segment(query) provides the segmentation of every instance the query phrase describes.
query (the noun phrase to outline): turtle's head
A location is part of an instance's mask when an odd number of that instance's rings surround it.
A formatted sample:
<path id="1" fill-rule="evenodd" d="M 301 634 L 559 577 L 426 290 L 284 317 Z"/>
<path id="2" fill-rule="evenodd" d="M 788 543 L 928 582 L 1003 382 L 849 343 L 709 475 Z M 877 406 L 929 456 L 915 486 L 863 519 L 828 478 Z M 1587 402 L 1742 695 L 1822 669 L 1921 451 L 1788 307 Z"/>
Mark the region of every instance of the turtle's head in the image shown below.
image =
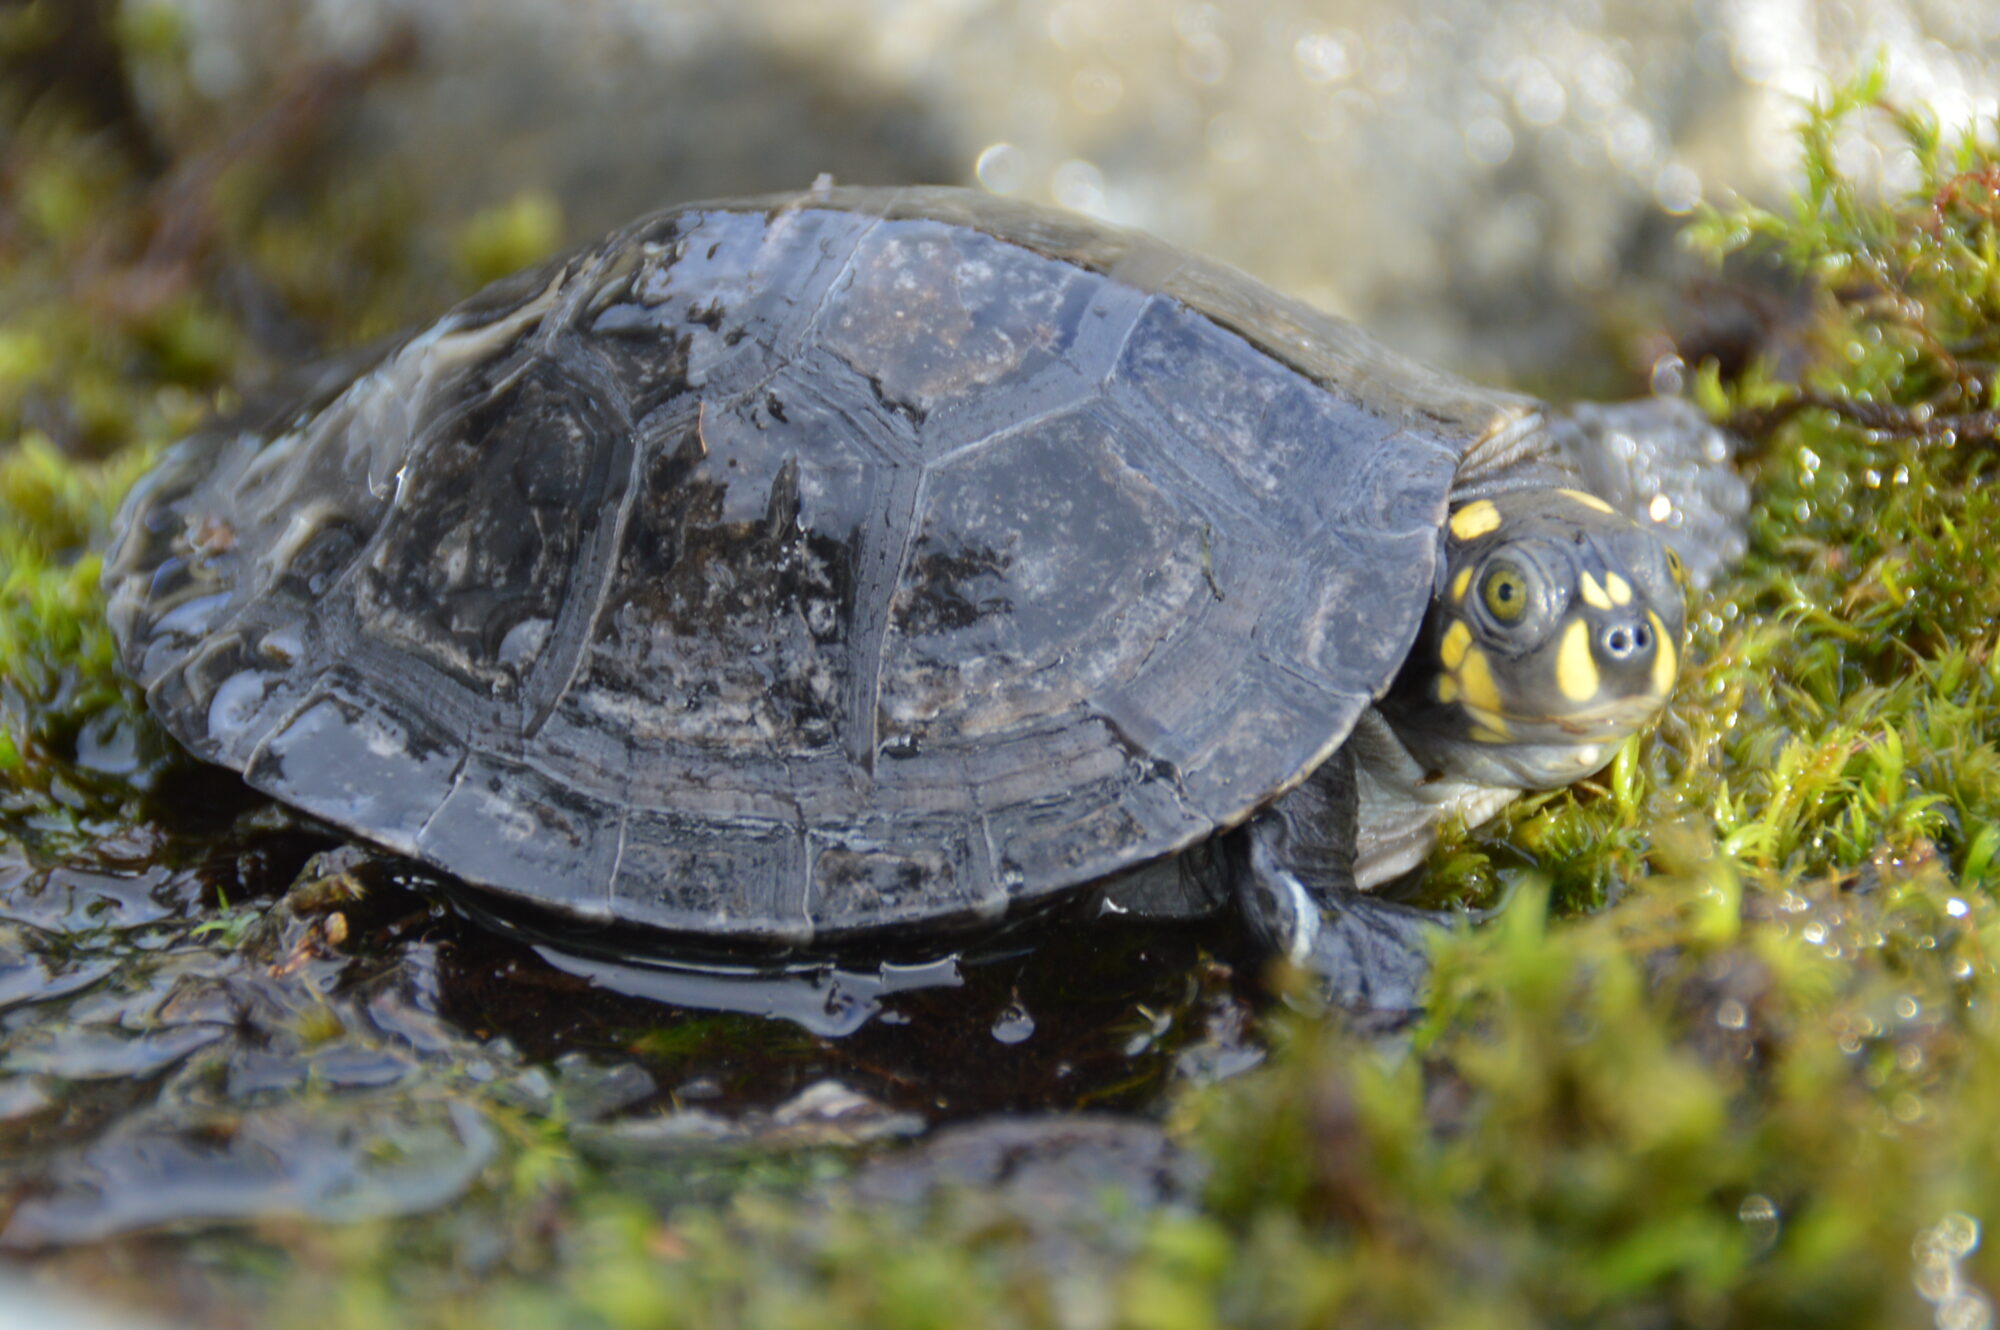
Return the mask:
<path id="1" fill-rule="evenodd" d="M 1542 489 L 1479 499 L 1458 507 L 1449 518 L 1443 579 L 1416 647 L 1383 704 L 1383 712 L 1419 761 L 1442 773 L 1497 786 L 1553 789 L 1602 766 L 1622 739 L 1655 720 L 1675 682 L 1685 624 L 1685 577 L 1677 556 L 1653 533 L 1581 490 Z"/>

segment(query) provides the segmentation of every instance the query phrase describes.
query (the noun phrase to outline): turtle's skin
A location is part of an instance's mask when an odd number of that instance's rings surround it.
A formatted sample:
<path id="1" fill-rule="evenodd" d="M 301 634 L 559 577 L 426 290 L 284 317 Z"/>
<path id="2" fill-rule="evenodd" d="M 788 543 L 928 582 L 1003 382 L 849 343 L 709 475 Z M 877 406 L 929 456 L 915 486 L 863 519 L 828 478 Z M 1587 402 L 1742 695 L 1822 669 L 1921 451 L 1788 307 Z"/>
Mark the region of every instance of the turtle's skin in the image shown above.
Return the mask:
<path id="1" fill-rule="evenodd" d="M 154 712 L 183 744 L 286 802 L 473 883 L 564 912 L 733 942 L 820 943 L 994 919 L 1021 902 L 1131 874 L 1207 842 L 1196 892 L 1237 891 L 1259 929 L 1309 965 L 1344 894 L 1414 864 L 1443 812 L 1488 813 L 1520 789 L 1574 780 L 1658 711 L 1673 680 L 1683 621 L 1681 574 L 1659 537 L 1598 499 L 1541 407 L 1425 368 L 1231 270 L 1094 221 L 960 190 L 819 189 L 801 195 L 692 205 L 646 217 L 580 253 L 477 294 L 344 387 L 266 429 L 216 426 L 174 448 L 129 499 L 107 575 L 116 639 Z"/>

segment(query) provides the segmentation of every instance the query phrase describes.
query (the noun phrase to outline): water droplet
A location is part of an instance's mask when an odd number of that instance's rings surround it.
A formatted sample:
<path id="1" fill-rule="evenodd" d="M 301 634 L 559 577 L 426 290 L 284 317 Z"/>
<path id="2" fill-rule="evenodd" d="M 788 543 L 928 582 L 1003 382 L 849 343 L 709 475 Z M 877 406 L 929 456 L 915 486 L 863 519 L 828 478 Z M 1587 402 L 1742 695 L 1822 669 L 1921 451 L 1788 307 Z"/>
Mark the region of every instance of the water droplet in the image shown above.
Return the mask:
<path id="1" fill-rule="evenodd" d="M 1650 373 L 1650 389 L 1655 396 L 1676 396 L 1683 391 L 1685 384 L 1685 363 L 1678 355 L 1669 353 L 1659 356 L 1653 363 Z M 1666 497 L 1658 494 L 1654 501 L 1656 505 Z M 1664 521 L 1664 516 L 1653 516 L 1654 521 Z M 1664 507 L 1667 512 L 1671 512 L 1671 501 Z"/>
<path id="2" fill-rule="evenodd" d="M 1723 1028 L 1733 1030 L 1742 1030 L 1747 1022 L 1747 1011 L 1742 1002 L 1732 997 L 1724 1000 L 1716 1007 L 1715 1022 Z"/>
<path id="3" fill-rule="evenodd" d="M 1008 1045 L 1020 1044 L 1032 1036 L 1036 1028 L 1034 1019 L 1015 997 L 997 1016 L 991 1028 L 991 1034 L 996 1041 Z"/>
<path id="4" fill-rule="evenodd" d="M 1258 155 L 1259 140 L 1252 126 L 1241 116 L 1231 112 L 1220 112 L 1211 118 L 1207 127 L 1206 138 L 1209 155 L 1218 162 L 1229 165 L 1241 165 L 1255 161 Z"/>
<path id="5" fill-rule="evenodd" d="M 1776 1206 L 1768 1197 L 1758 1194 L 1752 1194 L 1745 1197 L 1739 1205 L 1738 1215 L 1739 1221 L 1748 1224 L 1767 1224 L 1776 1222 L 1779 1214 Z"/>
<path id="6" fill-rule="evenodd" d="M 1211 33 L 1199 33 L 1185 41 L 1179 62 L 1182 73 L 1190 80 L 1200 85 L 1211 86 L 1220 83 L 1227 74 L 1230 62 L 1229 48 L 1223 40 Z"/>
<path id="7" fill-rule="evenodd" d="M 1353 73 L 1353 61 L 1347 41 L 1339 33 L 1311 32 L 1299 38 L 1293 47 L 1294 58 L 1302 75 L 1310 82 L 1324 84 L 1343 81 Z"/>
<path id="8" fill-rule="evenodd" d="M 1691 212 L 1702 200 L 1702 183 L 1699 174 L 1686 165 L 1675 162 L 1662 167 L 1655 177 L 1652 188 L 1656 203 L 1667 213 L 1678 216 Z"/>
<path id="9" fill-rule="evenodd" d="M 1057 6 L 1048 14 L 1046 29 L 1049 40 L 1060 49 L 1071 51 L 1077 50 L 1091 38 L 1093 25 L 1087 7 L 1081 4 L 1067 3 Z"/>
<path id="10" fill-rule="evenodd" d="M 997 142 L 987 146 L 977 156 L 974 169 L 975 177 L 982 186 L 991 192 L 1004 195 L 1016 193 L 1027 184 L 1025 154 L 1012 143 Z"/>
<path id="11" fill-rule="evenodd" d="M 1976 1290 L 1963 1290 L 1941 1302 L 1934 1317 L 1938 1330 L 1989 1330 L 1993 1323 L 1993 1307 L 1984 1294 Z"/>
<path id="12" fill-rule="evenodd" d="M 1940 1248 L 1956 1259 L 1968 1255 L 1978 1247 L 1980 1239 L 1980 1226 L 1977 1220 L 1971 1216 L 1960 1212 L 1951 1212 L 1942 1217 L 1938 1224 L 1932 1231 Z"/>
<path id="13" fill-rule="evenodd" d="M 1747 1231 L 1746 1235 L 1758 1249 L 1768 1249 L 1777 1239 L 1780 1222 L 1779 1210 L 1769 1198 L 1760 1194 L 1752 1194 L 1743 1198 L 1739 1205 L 1737 1217 Z"/>
<path id="14" fill-rule="evenodd" d="M 1956 1276 L 1953 1263 L 1937 1251 L 1926 1248 L 1916 1254 L 1916 1269 L 1912 1278 L 1912 1283 L 1919 1296 L 1932 1303 L 1937 1303 L 1951 1295 Z"/>
<path id="15" fill-rule="evenodd" d="M 1544 127 L 1553 125 L 1562 118 L 1567 108 L 1567 93 L 1561 82 L 1540 61 L 1529 61 L 1515 81 L 1512 91 L 1516 109 L 1523 121 L 1530 125 Z"/>
<path id="16" fill-rule="evenodd" d="M 1078 108 L 1090 114 L 1105 114 L 1115 109 L 1123 99 L 1125 89 L 1123 81 L 1115 71 L 1107 67 L 1093 65 L 1078 71 L 1071 80 L 1071 96 Z"/>
<path id="17" fill-rule="evenodd" d="M 1496 167 L 1504 163 L 1512 156 L 1514 149 L 1514 138 L 1507 126 L 1496 117 L 1482 116 L 1472 121 L 1465 130 L 1465 150 L 1473 161 L 1483 166 Z"/>
<path id="18" fill-rule="evenodd" d="M 1056 168 L 1051 181 L 1053 198 L 1062 206 L 1094 215 L 1102 215 L 1106 207 L 1104 176 L 1096 165 L 1084 159 L 1070 159 Z"/>

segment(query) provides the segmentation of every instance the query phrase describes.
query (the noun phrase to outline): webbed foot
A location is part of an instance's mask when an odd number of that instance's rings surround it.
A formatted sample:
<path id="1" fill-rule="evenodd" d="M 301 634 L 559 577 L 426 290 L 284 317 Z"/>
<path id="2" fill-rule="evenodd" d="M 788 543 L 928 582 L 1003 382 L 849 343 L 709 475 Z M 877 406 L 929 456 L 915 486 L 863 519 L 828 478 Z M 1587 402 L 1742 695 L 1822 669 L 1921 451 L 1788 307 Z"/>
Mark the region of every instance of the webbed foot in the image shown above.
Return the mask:
<path id="1" fill-rule="evenodd" d="M 1249 879 L 1239 884 L 1239 899 L 1252 929 L 1270 949 L 1313 977 L 1319 995 L 1330 1005 L 1351 1011 L 1402 1012 L 1421 1009 L 1430 975 L 1430 946 L 1448 927 L 1449 917 L 1319 882 L 1310 888 L 1298 875 L 1257 855 L 1254 834 Z"/>
<path id="2" fill-rule="evenodd" d="M 1370 896 L 1354 887 L 1356 804 L 1352 757 L 1340 751 L 1303 784 L 1235 833 L 1230 863 L 1237 899 L 1250 928 L 1274 952 L 1309 974 L 1326 1003 L 1353 1012 L 1410 1012 L 1421 1008 L 1430 972 L 1429 951 L 1451 917 Z"/>

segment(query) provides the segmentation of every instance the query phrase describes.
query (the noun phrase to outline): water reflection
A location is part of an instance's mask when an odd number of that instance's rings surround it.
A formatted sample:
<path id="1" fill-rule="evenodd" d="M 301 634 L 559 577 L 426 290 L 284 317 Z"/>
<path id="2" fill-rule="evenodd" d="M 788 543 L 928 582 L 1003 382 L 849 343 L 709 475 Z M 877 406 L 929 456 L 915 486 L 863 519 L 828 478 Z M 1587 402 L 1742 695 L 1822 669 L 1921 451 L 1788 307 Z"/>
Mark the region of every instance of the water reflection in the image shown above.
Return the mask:
<path id="1" fill-rule="evenodd" d="M 1174 1078 L 1223 1075 L 1256 1062 L 1245 983 L 1221 955 L 1252 949 L 1224 929 L 1105 927 L 1054 917 L 932 957 L 757 971 L 744 964 L 668 964 L 597 939 L 590 953 L 555 945 L 528 922 L 467 915 L 462 894 L 410 865 L 296 830 L 272 830 L 268 811 L 256 807 L 188 866 L 135 870 L 86 859 L 46 867 L 14 863 L 0 881 L 0 1184 L 12 1197 L 0 1244 L 17 1250 L 81 1241 L 166 1222 L 293 1214 L 333 1220 L 430 1210 L 470 1187 L 498 1150 L 494 1114 L 562 1112 L 586 1150 L 614 1157 L 669 1150 L 851 1144 L 996 1112 L 1148 1106 Z M 161 832 L 173 850 L 191 848 L 180 831 Z"/>

